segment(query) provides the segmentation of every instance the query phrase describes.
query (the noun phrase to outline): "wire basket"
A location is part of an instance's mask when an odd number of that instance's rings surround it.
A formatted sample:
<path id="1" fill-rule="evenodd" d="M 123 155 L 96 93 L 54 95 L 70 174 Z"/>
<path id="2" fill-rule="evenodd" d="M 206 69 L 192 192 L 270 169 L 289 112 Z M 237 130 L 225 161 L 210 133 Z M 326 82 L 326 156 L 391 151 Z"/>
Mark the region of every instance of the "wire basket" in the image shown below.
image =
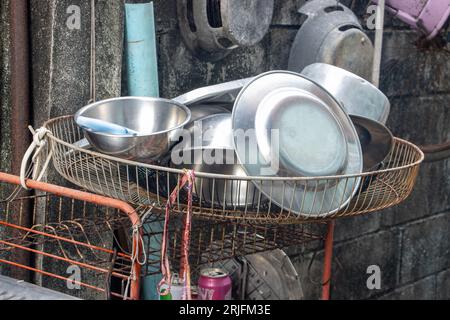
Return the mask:
<path id="1" fill-rule="evenodd" d="M 32 282 L 75 297 L 93 299 L 130 298 L 129 293 L 126 289 L 132 270 L 131 254 L 127 250 L 133 244 L 122 239 L 132 239 L 128 236 L 121 237 L 119 242 L 120 234 L 131 230 L 130 218 L 115 209 L 48 193 L 31 196 L 17 196 L 0 202 L 0 274 Z M 1 190 L 10 189 L 10 184 L 0 183 Z"/>
<path id="2" fill-rule="evenodd" d="M 244 256 L 276 249 L 306 244 L 313 241 L 323 240 L 326 224 L 318 224 L 313 227 L 307 224 L 277 225 L 254 225 L 239 223 L 218 222 L 197 218 L 192 221 L 190 237 L 189 261 L 192 267 L 192 272 L 194 276 L 199 274 L 200 269 L 203 265 L 217 262 L 240 256 Z M 160 273 L 161 254 L 160 249 L 163 236 L 164 215 L 152 214 L 145 221 L 143 225 L 143 232 L 144 246 L 147 258 L 146 266 L 142 275 L 151 275 Z M 181 262 L 182 254 L 182 247 L 183 223 L 181 217 L 175 217 L 171 220 L 168 230 L 168 255 L 173 270 L 178 270 Z"/>
<path id="3" fill-rule="evenodd" d="M 418 147 L 406 141 L 395 138 L 392 151 L 377 171 L 353 175 L 305 178 L 301 177 L 294 178 L 229 176 L 197 172 L 194 188 L 193 210 L 194 216 L 217 221 L 230 221 L 255 224 L 290 224 L 323 221 L 345 216 L 352 216 L 381 210 L 399 204 L 409 196 L 414 186 L 423 154 Z M 79 148 L 73 144 L 85 137 L 74 121 L 71 115 L 50 120 L 44 125 L 50 132 L 47 136 L 52 154 L 54 167 L 62 176 L 71 182 L 90 191 L 138 205 L 144 205 L 162 213 L 170 193 L 180 180 L 185 171 L 170 168 L 161 163 L 157 165 L 140 163 L 121 159 Z M 285 192 L 290 189 L 300 188 L 314 191 L 313 204 L 309 205 L 302 199 L 295 199 L 301 210 L 295 211 L 292 206 L 295 194 L 283 194 L 281 198 L 289 200 L 278 206 L 274 200 L 273 192 Z M 187 208 L 186 193 L 182 190 L 178 195 L 176 203 L 172 208 L 175 213 L 184 214 Z M 353 198 L 346 199 L 336 195 L 336 183 L 352 189 Z M 253 187 L 255 182 L 266 188 L 264 193 Z M 332 199 L 332 206 L 325 201 L 326 197 Z"/>

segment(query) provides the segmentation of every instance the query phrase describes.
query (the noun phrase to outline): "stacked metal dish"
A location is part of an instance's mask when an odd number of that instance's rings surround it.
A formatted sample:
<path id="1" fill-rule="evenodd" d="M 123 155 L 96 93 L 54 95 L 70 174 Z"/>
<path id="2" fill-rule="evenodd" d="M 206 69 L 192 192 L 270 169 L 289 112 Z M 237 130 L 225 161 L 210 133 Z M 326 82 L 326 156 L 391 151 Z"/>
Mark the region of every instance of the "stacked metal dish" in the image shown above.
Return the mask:
<path id="1" fill-rule="evenodd" d="M 363 168 L 363 157 L 357 133 L 348 116 L 334 98 L 325 90 L 310 80 L 298 74 L 286 71 L 275 71 L 260 75 L 248 84 L 237 97 L 233 112 L 234 146 L 241 165 L 249 176 L 292 177 L 311 177 L 360 174 Z M 348 203 L 359 187 L 360 178 L 355 178 L 345 182 L 319 184 L 315 183 L 299 185 L 293 183 L 288 185 L 276 180 L 269 184 L 255 182 L 256 187 L 280 207 L 287 207 L 294 213 L 301 215 L 317 216 L 325 213 L 332 214 Z M 244 139 L 237 133 L 241 131 L 249 139 Z"/>
<path id="2" fill-rule="evenodd" d="M 194 194 L 202 203 L 225 208 L 243 208 L 265 199 L 270 199 L 270 205 L 275 205 L 300 216 L 322 217 L 332 215 L 347 205 L 362 185 L 360 174 L 366 170 L 376 169 L 391 149 L 392 135 L 384 125 L 389 111 L 389 101 L 380 91 L 359 77 L 339 68 L 324 64 L 314 64 L 305 68 L 302 75 L 287 71 L 273 71 L 255 77 L 198 89 L 171 100 L 138 98 L 120 98 L 97 103 L 86 107 L 79 111 L 75 118 L 84 131 L 86 137 L 95 149 L 108 154 L 134 157 L 144 162 L 159 161 L 169 158 L 170 167 L 217 175 L 213 180 L 200 179 L 195 183 Z M 114 130 L 118 124 L 127 134 L 115 135 L 96 131 L 83 126 L 81 117 L 90 117 L 111 123 Z M 106 147 L 114 146 L 117 140 L 124 141 L 123 147 L 112 151 Z M 128 143 L 140 138 L 143 144 Z M 296 182 L 298 177 L 307 178 L 300 184 Z M 180 143 L 174 144 L 180 136 L 184 138 Z M 349 177 L 341 180 L 335 178 L 340 176 Z M 320 181 L 316 177 L 330 177 Z"/>
<path id="3" fill-rule="evenodd" d="M 198 120 L 189 127 L 189 139 L 180 143 L 172 149 L 171 163 L 171 167 L 182 169 L 189 169 L 201 172 L 244 177 L 246 174 L 242 166 L 238 163 L 233 146 L 233 133 L 230 113 L 221 113 L 207 116 Z M 254 185 L 249 181 L 241 181 L 229 179 L 223 179 L 209 180 L 204 181 L 197 179 L 194 188 L 194 195 L 203 202 L 220 206 L 239 208 L 244 207 L 253 203 L 257 194 Z"/>
<path id="4" fill-rule="evenodd" d="M 301 74 L 315 82 L 324 88 L 329 92 L 337 99 L 348 114 L 360 116 L 380 122 L 385 124 L 389 115 L 390 109 L 390 104 L 388 98 L 377 88 L 372 84 L 364 79 L 350 72 L 338 67 L 329 64 L 321 63 L 315 63 L 304 68 Z"/>
<path id="5" fill-rule="evenodd" d="M 369 82 L 362 78 L 344 69 L 331 65 L 323 63 L 315 63 L 308 66 L 302 71 L 302 75 L 312 80 L 324 88 L 338 100 L 345 112 L 349 114 L 358 133 L 364 154 L 364 171 L 376 170 L 389 153 L 393 144 L 393 135 L 385 125 L 390 112 L 390 103 L 388 99 L 379 89 Z"/>
<path id="6" fill-rule="evenodd" d="M 145 162 L 152 162 L 164 155 L 176 142 L 175 138 L 183 128 L 190 121 L 191 113 L 187 107 L 175 101 L 158 98 L 134 97 L 120 97 L 97 102 L 89 105 L 79 110 L 74 117 L 75 121 L 83 130 L 85 137 L 94 148 L 102 153 L 130 160 Z M 116 128 L 122 128 L 123 132 L 118 132 Z M 92 127 L 85 126 L 88 122 Z"/>

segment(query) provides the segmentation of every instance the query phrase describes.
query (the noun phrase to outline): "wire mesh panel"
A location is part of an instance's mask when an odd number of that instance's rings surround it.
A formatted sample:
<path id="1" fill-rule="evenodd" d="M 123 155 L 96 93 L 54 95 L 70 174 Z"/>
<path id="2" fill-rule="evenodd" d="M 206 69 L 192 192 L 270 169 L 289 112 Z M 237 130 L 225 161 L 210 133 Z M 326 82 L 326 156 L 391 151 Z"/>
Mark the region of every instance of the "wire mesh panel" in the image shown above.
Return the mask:
<path id="1" fill-rule="evenodd" d="M 254 225 L 237 222 L 233 223 L 227 222 L 217 222 L 206 219 L 196 218 L 192 222 L 192 228 L 190 233 L 189 260 L 192 267 L 193 275 L 198 274 L 198 268 L 206 264 L 225 260 L 239 256 L 244 256 L 260 252 L 269 251 L 273 249 L 305 244 L 312 241 L 323 239 L 325 224 L 320 224 L 313 226 L 306 224 L 280 225 Z M 153 212 L 143 223 L 143 233 L 144 245 L 147 259 L 146 268 L 142 271 L 144 275 L 160 274 L 161 252 L 161 242 L 163 238 L 164 215 Z M 182 252 L 183 218 L 175 215 L 170 221 L 168 231 L 168 256 L 173 270 L 179 270 Z"/>
<path id="2" fill-rule="evenodd" d="M 231 176 L 196 172 L 193 200 L 194 216 L 217 221 L 240 221 L 240 223 L 265 224 L 290 224 L 328 220 L 343 216 L 357 215 L 381 210 L 400 203 L 408 197 L 415 183 L 420 164 L 423 160 L 423 155 L 419 148 L 408 142 L 400 139 L 395 139 L 391 152 L 377 171 L 355 175 L 302 178 L 276 177 L 253 177 Z M 184 172 L 169 167 L 166 161 L 151 165 L 120 159 L 77 147 L 74 143 L 82 139 L 83 135 L 70 116 L 50 120 L 44 125 L 51 133 L 48 137 L 55 167 L 62 176 L 73 183 L 94 192 L 125 201 L 137 205 L 143 205 L 155 209 L 163 209 L 170 193 L 180 180 Z M 175 212 L 181 213 L 186 212 L 187 192 L 182 189 L 173 208 Z"/>
<path id="3" fill-rule="evenodd" d="M 16 193 L 16 197 L 0 201 L 0 274 L 33 282 L 45 287 L 77 297 L 95 299 L 124 298 L 131 271 L 132 261 L 129 251 L 131 247 L 130 238 L 131 222 L 127 216 L 114 209 L 51 194 L 43 194 L 36 196 L 21 196 Z M 0 189 L 7 185 L 0 182 Z"/>

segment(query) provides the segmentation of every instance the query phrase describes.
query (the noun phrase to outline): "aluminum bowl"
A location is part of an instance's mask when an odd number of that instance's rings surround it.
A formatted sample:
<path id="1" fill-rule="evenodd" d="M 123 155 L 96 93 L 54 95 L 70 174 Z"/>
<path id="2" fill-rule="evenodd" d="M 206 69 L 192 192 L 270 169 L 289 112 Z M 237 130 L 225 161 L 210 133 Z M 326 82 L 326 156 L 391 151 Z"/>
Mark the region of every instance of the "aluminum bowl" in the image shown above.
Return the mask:
<path id="1" fill-rule="evenodd" d="M 318 84 L 328 91 L 334 98 L 340 102 L 342 106 L 349 115 L 353 115 L 365 117 L 385 124 L 388 118 L 390 110 L 390 103 L 388 99 L 379 89 L 369 82 L 362 78 L 350 72 L 338 67 L 323 63 L 315 63 L 306 67 L 301 73 L 304 76 Z"/>
<path id="2" fill-rule="evenodd" d="M 234 151 L 233 144 L 233 134 L 230 113 L 223 113 L 209 116 L 199 120 L 189 129 L 191 139 L 190 143 L 185 141 L 175 146 L 172 152 L 171 163 L 171 167 L 179 169 L 191 169 L 197 172 L 246 177 L 245 172 L 239 163 Z M 197 178 L 195 182 L 194 191 L 194 195 L 203 202 L 220 206 L 232 207 L 234 208 L 248 206 L 255 202 L 259 193 L 251 181 L 214 178 Z M 184 161 L 180 161 L 182 156 L 190 160 Z M 204 158 L 207 157 L 211 154 L 211 159 Z M 176 161 L 174 155 L 178 155 Z M 221 159 L 218 161 L 212 161 L 215 159 Z"/>
<path id="3" fill-rule="evenodd" d="M 166 99 L 142 97 L 120 97 L 97 102 L 84 107 L 77 112 L 74 118 L 75 122 L 81 116 L 98 119 L 116 124 L 137 131 L 138 135 L 116 135 L 82 128 L 86 138 L 93 147 L 99 152 L 129 160 L 144 162 L 153 162 L 162 156 L 177 142 L 176 138 L 185 125 L 190 121 L 191 113 L 187 107 L 179 103 Z"/>

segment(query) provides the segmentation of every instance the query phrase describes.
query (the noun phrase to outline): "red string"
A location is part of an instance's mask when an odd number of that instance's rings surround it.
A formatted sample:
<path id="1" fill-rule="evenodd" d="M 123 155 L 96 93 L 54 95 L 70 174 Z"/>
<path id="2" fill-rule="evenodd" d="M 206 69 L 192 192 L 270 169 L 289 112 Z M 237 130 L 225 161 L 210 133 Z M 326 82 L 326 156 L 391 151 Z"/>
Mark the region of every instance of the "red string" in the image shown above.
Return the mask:
<path id="1" fill-rule="evenodd" d="M 170 216 L 170 211 L 177 198 L 180 189 L 181 189 L 188 183 L 188 206 L 183 225 L 183 235 L 181 245 L 182 254 L 181 252 L 180 275 L 180 279 L 183 283 L 183 300 L 191 300 L 191 284 L 189 258 L 190 236 L 191 231 L 192 209 L 192 196 L 193 186 L 195 179 L 195 175 L 194 171 L 186 171 L 178 185 L 172 192 L 166 204 L 165 219 L 161 249 L 161 269 L 163 277 L 158 286 L 158 291 L 160 292 L 162 286 L 165 285 L 169 288 L 163 294 L 169 294 L 171 290 L 172 278 L 169 259 L 167 253 L 168 231 Z"/>

